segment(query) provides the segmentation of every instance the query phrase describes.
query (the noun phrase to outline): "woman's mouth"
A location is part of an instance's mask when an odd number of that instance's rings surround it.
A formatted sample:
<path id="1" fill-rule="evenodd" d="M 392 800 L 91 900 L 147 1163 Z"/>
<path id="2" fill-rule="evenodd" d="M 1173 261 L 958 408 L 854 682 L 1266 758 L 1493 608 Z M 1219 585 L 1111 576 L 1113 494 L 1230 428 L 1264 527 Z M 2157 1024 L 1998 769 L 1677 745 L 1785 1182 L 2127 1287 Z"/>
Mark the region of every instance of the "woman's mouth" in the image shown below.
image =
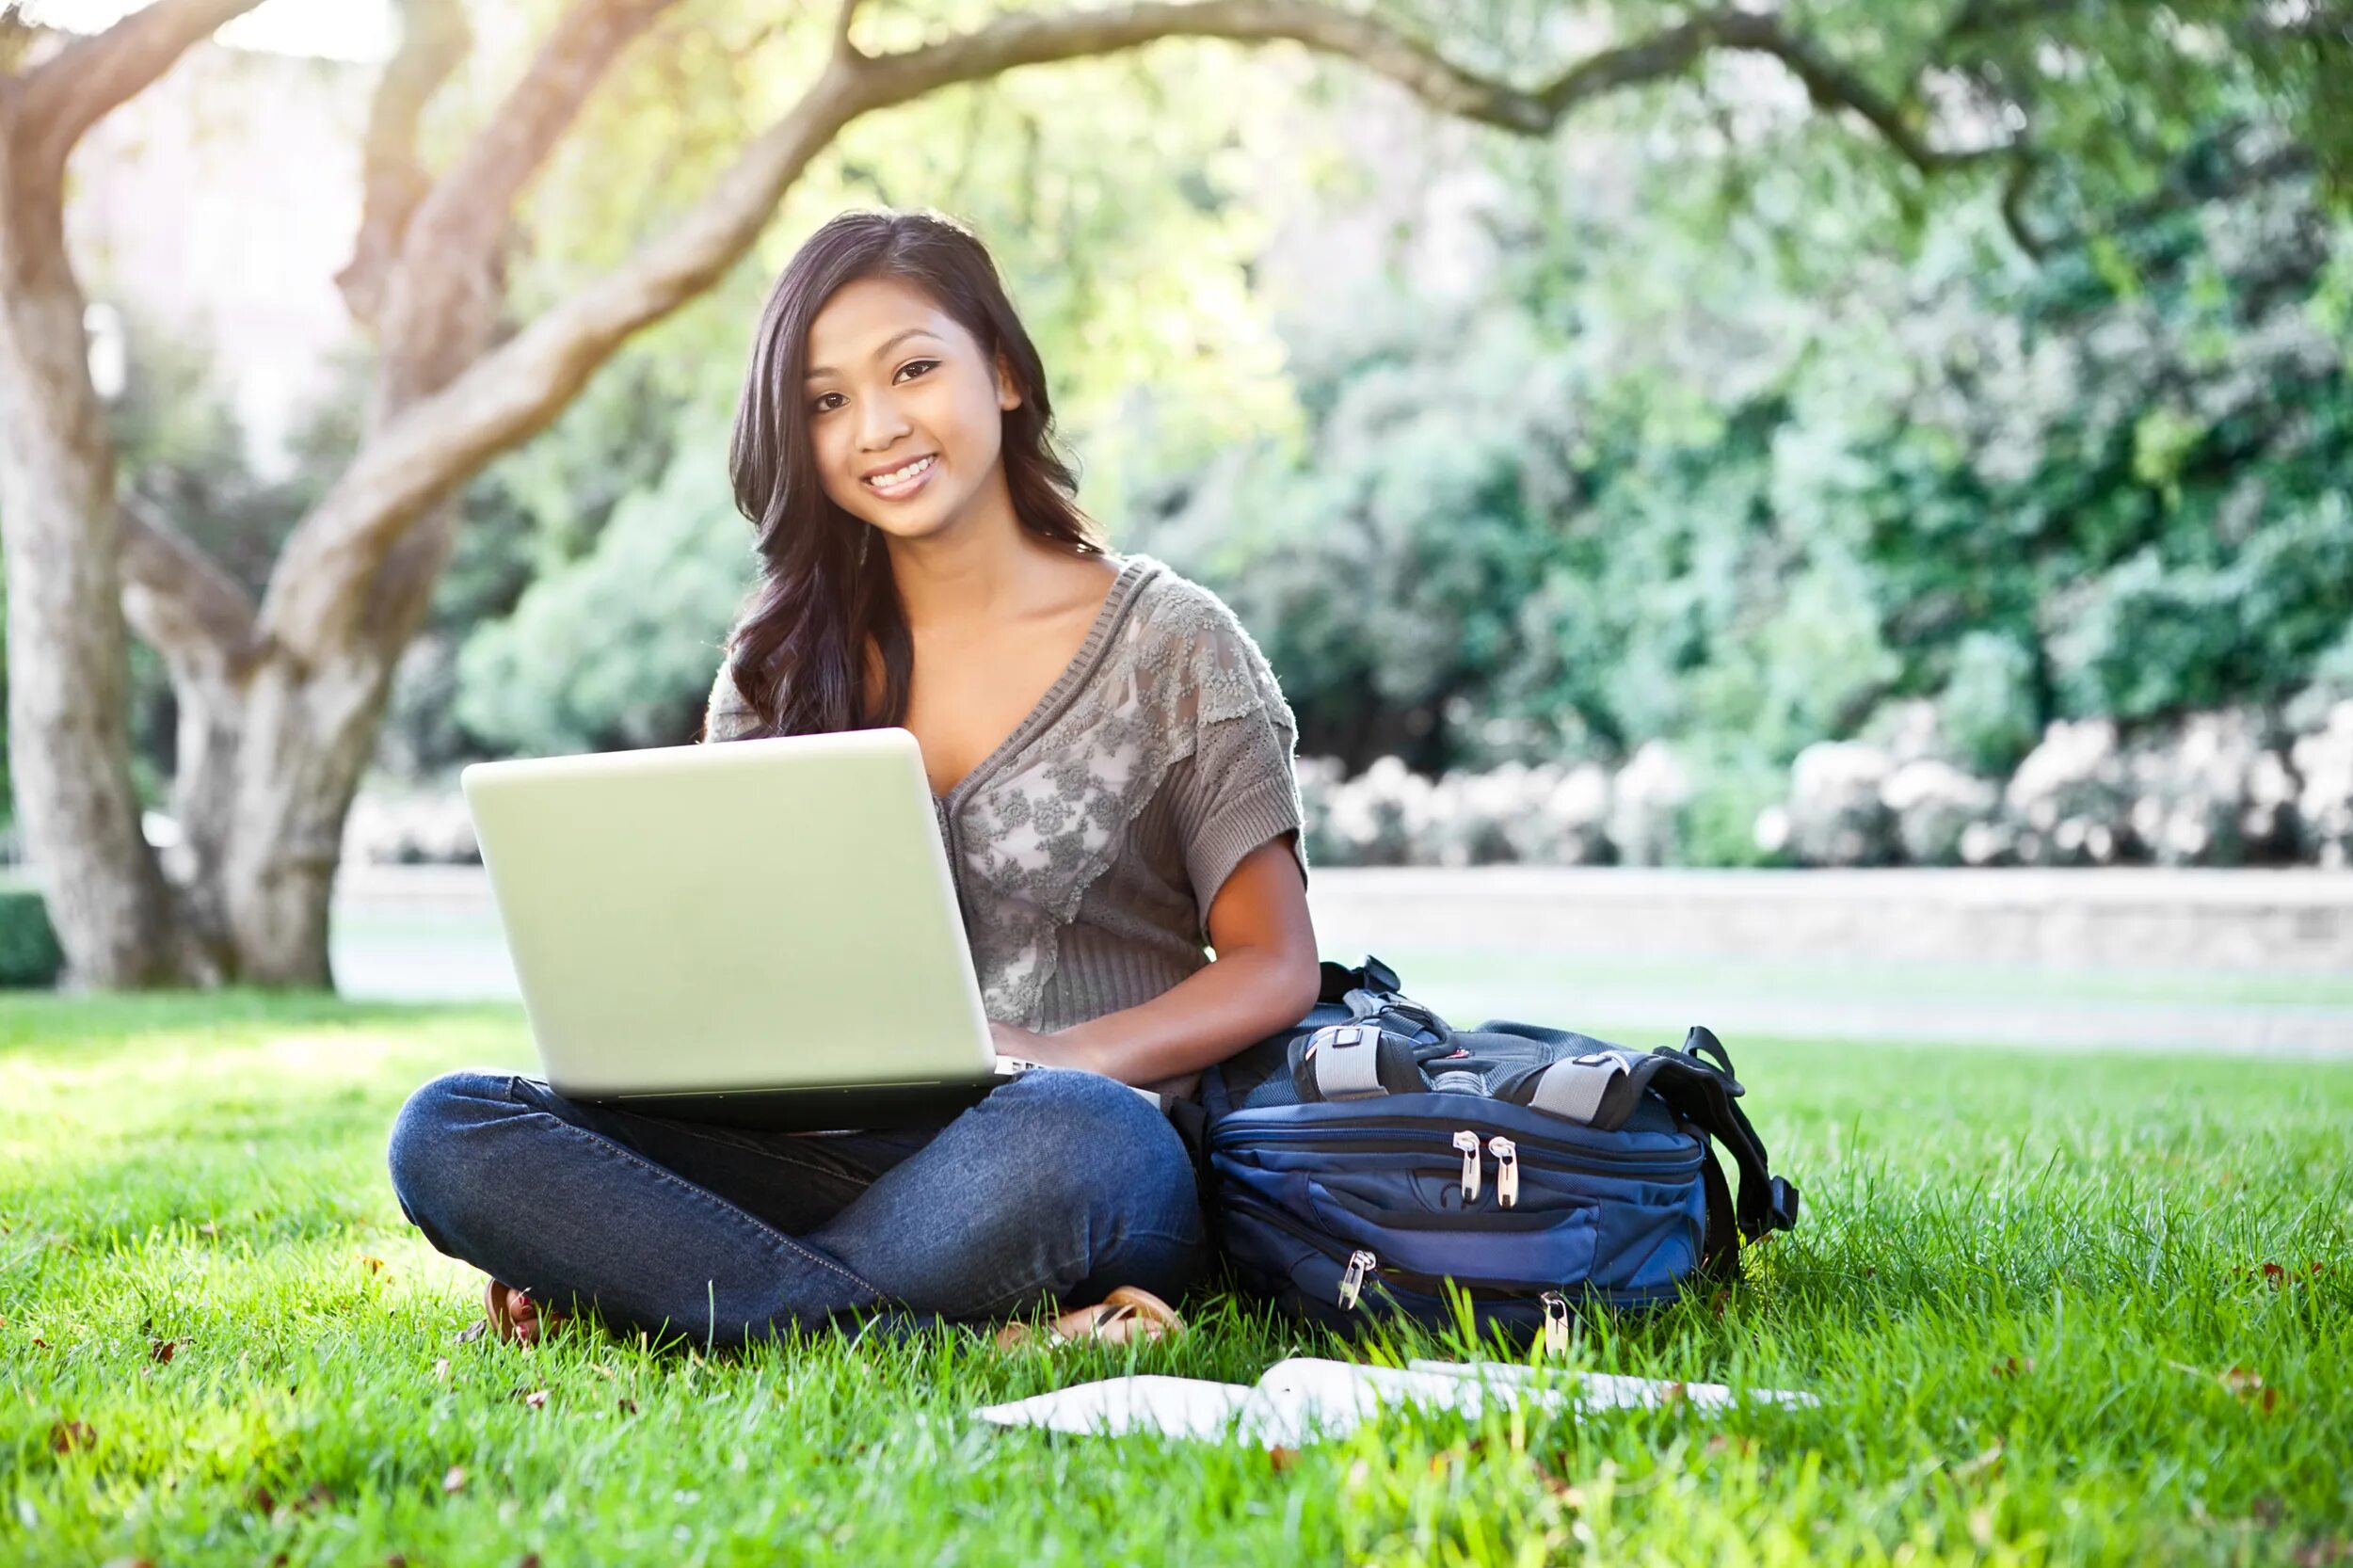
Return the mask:
<path id="1" fill-rule="evenodd" d="M 930 474 L 936 468 L 937 458 L 936 454 L 923 456 L 894 470 L 868 478 L 863 481 L 873 493 L 885 499 L 903 499 L 912 495 L 926 483 Z"/>

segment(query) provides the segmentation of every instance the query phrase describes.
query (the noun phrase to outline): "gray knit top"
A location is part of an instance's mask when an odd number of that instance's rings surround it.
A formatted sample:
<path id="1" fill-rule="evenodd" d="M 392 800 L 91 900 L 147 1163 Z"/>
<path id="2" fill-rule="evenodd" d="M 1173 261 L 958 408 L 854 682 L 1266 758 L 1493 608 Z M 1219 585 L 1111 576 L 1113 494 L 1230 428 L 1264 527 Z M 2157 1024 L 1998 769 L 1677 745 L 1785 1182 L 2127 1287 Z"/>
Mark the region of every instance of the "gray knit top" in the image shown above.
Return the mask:
<path id="1" fill-rule="evenodd" d="M 1149 1000 L 1208 964 L 1207 912 L 1227 875 L 1251 850 L 1287 832 L 1304 882 L 1307 875 L 1294 767 L 1295 720 L 1259 648 L 1221 598 L 1149 556 L 1128 554 L 1080 651 L 1026 718 L 935 807 L 989 1018 L 1048 1032 Z M 705 741 L 746 739 L 760 727 L 722 664 L 708 702 Z M 1156 1087 L 1190 1095 L 1197 1080 L 1191 1075 Z"/>

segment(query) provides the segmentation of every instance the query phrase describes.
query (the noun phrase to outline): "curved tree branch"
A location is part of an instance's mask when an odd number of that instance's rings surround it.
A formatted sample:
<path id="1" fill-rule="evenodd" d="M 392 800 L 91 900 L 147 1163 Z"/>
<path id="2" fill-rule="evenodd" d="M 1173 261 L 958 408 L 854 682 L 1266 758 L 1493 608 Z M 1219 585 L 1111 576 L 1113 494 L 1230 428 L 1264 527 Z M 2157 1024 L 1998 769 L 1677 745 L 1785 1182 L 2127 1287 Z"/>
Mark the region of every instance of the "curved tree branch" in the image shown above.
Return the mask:
<path id="1" fill-rule="evenodd" d="M 402 44 L 384 72 L 372 103 L 363 148 L 363 210 L 351 261 L 334 278 L 354 318 L 365 327 L 377 327 L 387 281 L 412 214 L 431 184 L 415 150 L 417 129 L 424 107 L 471 48 L 471 34 L 456 0 L 405 0 Z"/>
<path id="2" fill-rule="evenodd" d="M 24 77 L 24 111 L 20 123 L 31 127 L 37 139 L 30 152 L 46 167 L 59 170 L 78 140 L 97 120 L 160 77 L 186 50 L 238 15 L 254 8 L 261 0 L 157 0 L 98 34 L 77 41 Z"/>
<path id="3" fill-rule="evenodd" d="M 1433 46 L 1377 20 L 1305 0 L 1143 0 L 1124 7 L 1007 15 L 967 34 L 900 54 L 866 57 L 839 52 L 790 115 L 751 142 L 698 205 L 616 270 L 590 283 L 382 428 L 288 542 L 260 612 L 264 636 L 305 659 L 322 658 L 348 630 L 361 596 L 350 588 L 379 567 L 403 529 L 489 458 L 547 426 L 583 381 L 631 335 L 700 294 L 748 250 L 806 164 L 852 120 L 952 84 L 988 78 L 1016 67 L 1113 53 L 1172 36 L 1294 41 L 1396 80 L 1435 109 L 1525 135 L 1547 134 L 1575 107 L 1615 90 L 1678 76 L 1711 48 L 1770 53 L 1800 76 L 1817 104 L 1850 109 L 1922 169 L 1940 169 L 1989 154 L 1938 151 L 1908 127 L 1897 106 L 1783 29 L 1774 18 L 1744 12 L 1717 12 L 1594 54 L 1534 91 L 1481 77 L 1447 61 Z"/>
<path id="4" fill-rule="evenodd" d="M 176 685 L 216 684 L 232 680 L 249 649 L 255 624 L 254 603 L 243 586 L 210 555 L 136 499 L 126 495 L 120 502 L 120 556 L 123 608 L 134 632 L 164 657 Z"/>

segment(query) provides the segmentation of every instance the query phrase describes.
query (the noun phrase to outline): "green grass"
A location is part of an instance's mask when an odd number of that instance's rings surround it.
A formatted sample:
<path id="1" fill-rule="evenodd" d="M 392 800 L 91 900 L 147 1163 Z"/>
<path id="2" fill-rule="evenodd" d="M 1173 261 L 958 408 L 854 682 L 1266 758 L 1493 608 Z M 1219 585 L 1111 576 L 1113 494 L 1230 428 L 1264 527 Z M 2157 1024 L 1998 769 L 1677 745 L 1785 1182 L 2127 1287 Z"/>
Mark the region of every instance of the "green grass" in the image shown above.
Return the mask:
<path id="1" fill-rule="evenodd" d="M 1189 1303 L 1197 1331 L 1174 1348 L 996 1357 L 964 1333 L 897 1347 L 806 1340 L 730 1360 L 652 1356 L 619 1341 L 577 1334 L 535 1352 L 452 1339 L 474 1316 L 473 1278 L 406 1230 L 384 1179 L 382 1139 L 406 1088 L 445 1065 L 529 1060 L 519 1013 L 234 998 L 117 1001 L 0 1000 L 0 1441 L 9 1457 L 0 1561 L 462 1562 L 1127 1562 L 2019 1560 L 2321 1562 L 2353 1551 L 2352 1065 L 1734 1043 L 1768 1144 L 1807 1192 L 1802 1227 L 1753 1256 L 1746 1288 L 1581 1330 L 1579 1363 L 1614 1371 L 1816 1391 L 1818 1410 L 1627 1412 L 1584 1420 L 1402 1415 L 1277 1464 L 1257 1450 L 989 1431 L 967 1417 L 971 1407 L 1135 1367 L 1246 1382 L 1286 1352 L 1337 1353 L 1332 1343 L 1212 1298 Z"/>

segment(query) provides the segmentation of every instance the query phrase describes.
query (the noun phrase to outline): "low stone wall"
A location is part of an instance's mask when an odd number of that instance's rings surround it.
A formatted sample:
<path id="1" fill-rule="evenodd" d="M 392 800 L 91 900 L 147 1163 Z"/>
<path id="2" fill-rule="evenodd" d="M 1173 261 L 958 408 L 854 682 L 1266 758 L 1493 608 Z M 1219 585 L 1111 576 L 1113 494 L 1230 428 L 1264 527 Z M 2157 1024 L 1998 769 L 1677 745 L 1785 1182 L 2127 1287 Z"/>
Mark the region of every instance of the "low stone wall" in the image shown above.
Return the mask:
<path id="1" fill-rule="evenodd" d="M 2190 969 L 2353 974 L 2353 872 L 2309 870 L 2068 870 L 1682 871 L 1505 866 L 1453 870 L 1331 868 L 1311 872 L 1311 900 L 1325 952 L 1495 945 L 1563 954 L 2021 964 L 2070 968 Z"/>
<path id="2" fill-rule="evenodd" d="M 1310 900 L 1325 953 L 1488 946 L 1567 954 L 2015 964 L 2068 968 L 2185 969 L 2353 974 L 2353 871 L 2063 870 L 1696 871 L 1500 866 L 1456 869 L 1320 867 L 1311 873 Z M 339 881 L 340 903 L 488 912 L 489 887 L 479 866 L 346 866 Z"/>

